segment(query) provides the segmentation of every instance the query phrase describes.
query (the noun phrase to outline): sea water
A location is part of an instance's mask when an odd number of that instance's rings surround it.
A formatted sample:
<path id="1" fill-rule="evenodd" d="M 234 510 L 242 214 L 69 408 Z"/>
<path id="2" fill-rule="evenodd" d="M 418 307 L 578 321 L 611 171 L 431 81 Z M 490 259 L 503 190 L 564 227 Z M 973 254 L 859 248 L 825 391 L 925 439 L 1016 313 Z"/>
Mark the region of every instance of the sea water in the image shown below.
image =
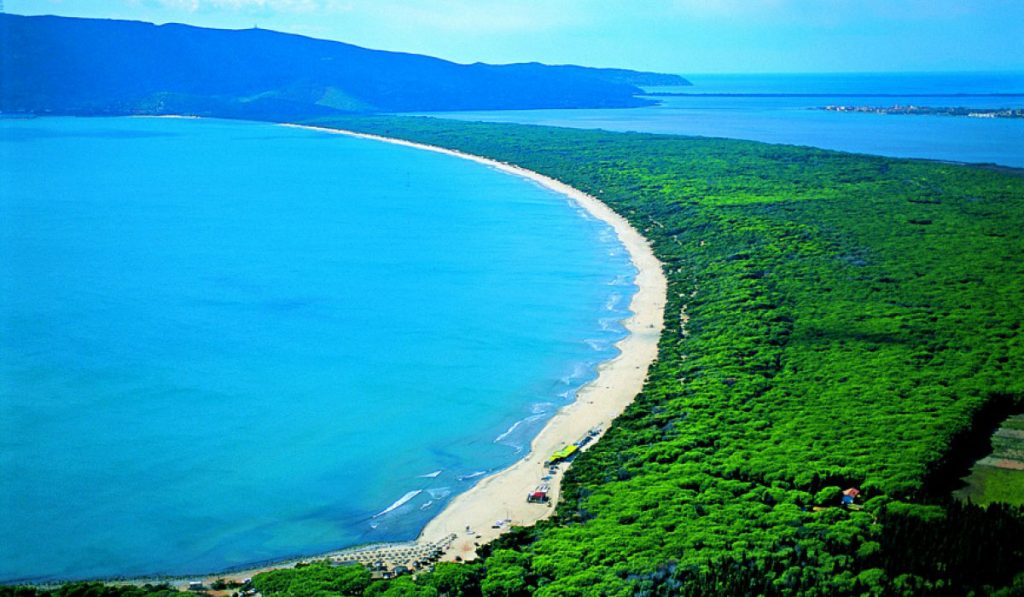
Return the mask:
<path id="1" fill-rule="evenodd" d="M 44 118 L 0 123 L 0 581 L 199 573 L 370 542 L 411 539 L 456 494 L 520 457 L 537 431 L 615 351 L 632 293 L 634 269 L 612 230 L 563 197 L 528 180 L 455 157 L 363 139 L 263 124 L 208 120 Z"/>
<path id="2" fill-rule="evenodd" d="M 1024 167 L 1024 119 L 958 117 L 939 115 L 917 115 L 832 112 L 818 109 L 830 105 L 876 106 L 911 105 L 941 107 L 998 108 L 1024 108 L 1024 72 L 1000 73 L 952 73 L 776 75 L 686 75 L 693 86 L 650 88 L 646 91 L 682 94 L 670 96 L 650 96 L 661 103 L 656 106 L 628 109 L 609 109 L 452 112 L 430 114 L 439 117 L 473 120 L 729 138 L 818 147 L 859 153 Z"/>

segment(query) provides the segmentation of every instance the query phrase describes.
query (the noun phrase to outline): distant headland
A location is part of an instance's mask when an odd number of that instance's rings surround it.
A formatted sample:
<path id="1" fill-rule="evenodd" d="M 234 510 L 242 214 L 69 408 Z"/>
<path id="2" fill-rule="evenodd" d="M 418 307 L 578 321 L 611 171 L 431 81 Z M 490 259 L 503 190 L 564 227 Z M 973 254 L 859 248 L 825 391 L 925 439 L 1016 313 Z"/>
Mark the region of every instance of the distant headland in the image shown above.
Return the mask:
<path id="1" fill-rule="evenodd" d="M 831 105 L 816 108 L 823 111 L 839 112 L 881 114 L 894 115 L 933 115 L 984 118 L 1024 118 L 1024 109 L 1018 108 L 1001 108 L 997 109 L 987 108 L 947 107 L 920 106 L 912 105 L 874 106 Z"/>
<path id="2" fill-rule="evenodd" d="M 679 75 L 566 65 L 552 66 L 535 63 L 493 65 L 481 63 L 461 64 L 427 56 L 367 49 L 359 46 L 260 29 L 232 30 L 210 29 L 178 24 L 154 25 L 146 22 L 0 14 L 0 61 L 4 66 L 4 85 L 0 93 L 0 113 L 25 114 L 101 115 L 178 114 L 256 119 L 297 119 L 356 113 L 559 108 L 616 108 L 652 105 L 639 86 L 690 85 Z"/>

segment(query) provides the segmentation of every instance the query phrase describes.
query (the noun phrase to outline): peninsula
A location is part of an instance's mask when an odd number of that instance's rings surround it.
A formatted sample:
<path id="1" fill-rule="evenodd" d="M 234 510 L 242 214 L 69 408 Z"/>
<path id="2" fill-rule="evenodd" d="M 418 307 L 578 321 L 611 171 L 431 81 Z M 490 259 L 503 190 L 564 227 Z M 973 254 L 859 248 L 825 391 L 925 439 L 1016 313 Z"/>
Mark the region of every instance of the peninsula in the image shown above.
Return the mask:
<path id="1" fill-rule="evenodd" d="M 608 430 L 566 469 L 552 517 L 485 542 L 495 521 L 453 504 L 450 517 L 421 543 L 331 554 L 336 559 L 257 574 L 250 585 L 266 595 L 310 594 L 321 590 L 346 595 L 371 594 L 391 586 L 424 595 L 458 590 L 502 594 L 662 591 L 669 594 L 738 594 L 754 583 L 776 587 L 772 594 L 924 593 L 940 587 L 990 592 L 1024 582 L 1024 511 L 998 504 L 985 508 L 952 499 L 952 489 L 976 459 L 988 454 L 992 426 L 1024 408 L 1019 337 L 1022 275 L 1017 257 L 1024 248 L 1024 177 L 977 167 L 865 156 L 739 141 L 393 117 L 355 117 L 304 123 L 451 149 L 528 169 L 590 194 L 624 216 L 650 243 L 669 284 L 657 355 L 640 393 Z M 371 565 L 381 557 L 431 559 L 444 554 L 476 556 L 475 562 L 429 564 L 415 576 L 373 580 L 369 567 L 336 565 L 350 560 Z M 501 497 L 535 508 L 517 481 Z"/>
<path id="2" fill-rule="evenodd" d="M 1022 311 L 1015 297 L 1023 281 L 1016 258 L 1024 242 L 1024 177 L 976 167 L 874 157 L 738 141 L 525 126 L 382 117 L 331 119 L 314 124 L 440 146 L 524 167 L 593 195 L 627 218 L 651 243 L 668 279 L 668 299 L 658 355 L 642 391 L 602 438 L 568 468 L 553 519 L 515 530 L 476 550 L 480 563 L 436 565 L 434 572 L 417 576 L 417 587 L 442 587 L 454 576 L 488 594 L 662 591 L 671 594 L 742 594 L 753 583 L 775 587 L 772 593 L 926 592 L 937 586 L 1006 587 L 1024 580 L 1024 512 L 1004 507 L 982 508 L 952 500 L 951 489 L 989 439 L 989 425 L 1024 407 L 1017 332 Z M 256 587 L 281 591 L 315 587 L 325 571 L 286 570 L 253 579 Z M 456 518 L 444 530 L 466 534 Z"/>

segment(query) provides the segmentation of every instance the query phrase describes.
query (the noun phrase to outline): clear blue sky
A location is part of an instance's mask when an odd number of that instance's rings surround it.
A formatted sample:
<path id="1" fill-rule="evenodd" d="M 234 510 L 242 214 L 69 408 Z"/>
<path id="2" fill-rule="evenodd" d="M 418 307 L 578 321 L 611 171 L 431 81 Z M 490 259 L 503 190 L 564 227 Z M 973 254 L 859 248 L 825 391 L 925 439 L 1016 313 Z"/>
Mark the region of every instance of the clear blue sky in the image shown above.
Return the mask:
<path id="1" fill-rule="evenodd" d="M 478 61 L 500 63 L 532 61 L 632 68 L 676 73 L 1024 70 L 1024 0 L 5 0 L 7 13 L 48 14 L 184 23 L 221 28 L 259 27 L 348 42 L 367 47 L 427 54 L 465 63 Z"/>

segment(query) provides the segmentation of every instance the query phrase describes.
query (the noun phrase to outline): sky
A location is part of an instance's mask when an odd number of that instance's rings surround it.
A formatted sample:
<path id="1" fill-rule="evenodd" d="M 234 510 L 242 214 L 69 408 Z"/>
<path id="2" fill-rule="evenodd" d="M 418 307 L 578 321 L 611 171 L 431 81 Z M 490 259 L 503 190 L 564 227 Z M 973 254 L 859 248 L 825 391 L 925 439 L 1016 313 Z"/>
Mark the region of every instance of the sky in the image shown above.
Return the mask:
<path id="1" fill-rule="evenodd" d="M 0 0 L 7 12 L 26 15 L 43 14 L 186 23 L 199 26 L 238 29 L 252 26 L 347 42 L 370 48 L 426 54 L 462 63 L 538 62 L 638 69 L 681 74 L 732 73 L 990 71 L 1024 71 L 1024 0 Z"/>

